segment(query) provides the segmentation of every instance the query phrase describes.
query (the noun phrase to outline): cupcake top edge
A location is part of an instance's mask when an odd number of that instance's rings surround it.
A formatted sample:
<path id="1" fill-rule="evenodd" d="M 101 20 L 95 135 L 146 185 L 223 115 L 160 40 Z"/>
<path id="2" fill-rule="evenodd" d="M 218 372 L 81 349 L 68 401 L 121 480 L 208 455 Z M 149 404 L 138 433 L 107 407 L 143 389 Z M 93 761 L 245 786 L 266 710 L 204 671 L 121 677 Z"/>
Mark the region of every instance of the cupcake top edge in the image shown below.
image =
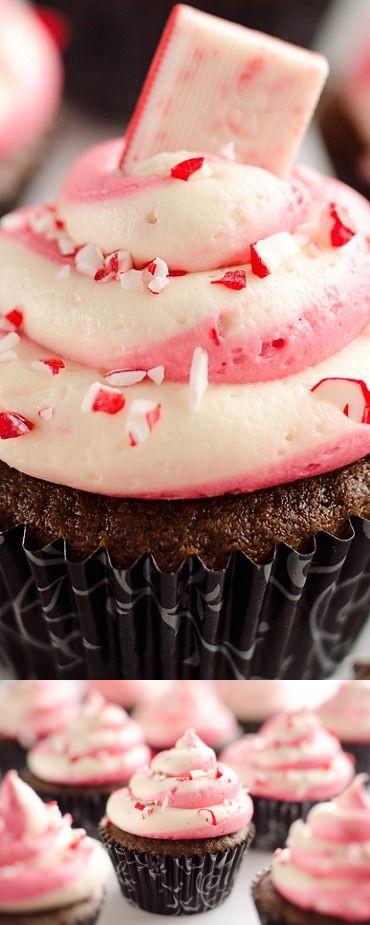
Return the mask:
<path id="1" fill-rule="evenodd" d="M 275 853 L 272 869 L 272 880 L 277 892 L 290 902 L 302 909 L 313 911 L 325 916 L 337 917 L 344 922 L 368 922 L 370 916 L 370 799 L 365 787 L 368 777 L 364 775 L 358 775 L 347 790 L 330 802 L 316 805 L 309 813 L 306 822 L 298 821 L 291 828 L 286 848 Z"/>
<path id="2" fill-rule="evenodd" d="M 55 802 L 44 804 L 30 786 L 20 779 L 15 771 L 9 771 L 0 785 L 0 817 L 1 833 L 0 856 L 0 912 L 27 913 L 64 908 L 99 894 L 104 887 L 110 871 L 109 861 L 101 845 L 87 836 L 83 829 L 71 829 L 72 818 L 69 814 L 62 816 Z"/>
<path id="3" fill-rule="evenodd" d="M 356 680 L 343 682 L 339 689 L 319 707 L 317 713 L 323 725 L 334 733 L 344 743 L 357 743 L 370 744 L 370 680 Z"/>
<path id="4" fill-rule="evenodd" d="M 79 701 L 78 692 L 73 684 L 65 681 L 43 680 L 31 680 L 27 681 L 4 682 L 0 692 L 0 737 L 17 740 L 25 747 L 30 746 L 37 740 L 56 731 L 70 723 L 75 717 L 79 710 Z"/>
<path id="5" fill-rule="evenodd" d="M 211 686 L 202 681 L 182 681 L 174 684 L 169 691 L 165 691 L 160 697 L 155 697 L 139 705 L 133 714 L 142 727 L 149 745 L 157 750 L 173 747 L 178 739 L 187 728 L 194 726 L 200 737 L 212 748 L 218 749 L 236 736 L 238 732 L 238 726 L 232 711 L 219 699 Z"/>
<path id="6" fill-rule="evenodd" d="M 113 793 L 107 802 L 107 822 L 113 823 L 124 832 L 157 839 L 181 840 L 213 838 L 237 832 L 249 823 L 253 814 L 253 804 L 245 789 L 241 785 L 236 774 L 229 768 L 217 761 L 214 751 L 201 740 L 194 730 L 190 729 L 177 741 L 175 748 L 157 754 L 152 760 L 150 766 L 140 769 L 131 779 L 128 787 Z"/>

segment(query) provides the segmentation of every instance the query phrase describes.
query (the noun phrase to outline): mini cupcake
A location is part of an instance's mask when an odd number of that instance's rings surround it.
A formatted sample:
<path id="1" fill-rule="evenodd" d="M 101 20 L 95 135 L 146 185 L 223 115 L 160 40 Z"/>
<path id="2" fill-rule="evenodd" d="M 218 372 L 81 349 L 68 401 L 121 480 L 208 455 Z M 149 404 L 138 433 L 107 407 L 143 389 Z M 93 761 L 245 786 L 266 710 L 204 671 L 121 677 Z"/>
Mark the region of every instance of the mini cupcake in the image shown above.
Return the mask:
<path id="1" fill-rule="evenodd" d="M 8 210 L 14 203 L 23 186 L 41 159 L 47 135 L 55 116 L 61 93 L 62 81 L 61 59 L 55 43 L 34 12 L 29 6 L 16 0 L 0 0 L 0 86 L 1 100 L 0 123 L 0 214 Z"/>
<path id="2" fill-rule="evenodd" d="M 99 691 L 105 699 L 119 704 L 129 711 L 142 701 L 148 700 L 153 696 L 157 697 L 162 693 L 168 690 L 172 682 L 168 681 L 144 680 L 97 680 L 89 682 L 89 691 Z"/>
<path id="3" fill-rule="evenodd" d="M 218 695 L 234 713 L 239 723 L 247 733 L 256 732 L 265 721 L 293 704 L 291 688 L 287 682 L 270 680 L 270 681 L 250 681 L 216 681 Z"/>
<path id="4" fill-rule="evenodd" d="M 215 753 L 190 729 L 171 750 L 162 752 L 153 758 L 150 767 L 141 770 L 131 778 L 128 788 L 113 793 L 107 803 L 107 818 L 102 821 L 101 833 L 109 851 L 123 894 L 131 904 L 153 913 L 170 915 L 189 914 L 206 911 L 220 904 L 230 893 L 241 859 L 253 836 L 254 829 L 251 823 L 254 805 L 232 770 L 217 762 Z"/>
<path id="5" fill-rule="evenodd" d="M 172 748 L 188 727 L 194 727 L 197 733 L 204 742 L 217 751 L 238 735 L 238 726 L 231 710 L 218 699 L 211 686 L 201 681 L 181 681 L 160 696 L 144 703 L 136 709 L 134 715 L 143 728 L 146 740 L 152 749 L 159 751 Z"/>
<path id="6" fill-rule="evenodd" d="M 0 694 L 0 771 L 3 775 L 10 768 L 20 769 L 24 766 L 27 749 L 39 740 L 67 726 L 77 715 L 79 706 L 76 688 L 70 682 L 47 680 L 4 682 Z"/>
<path id="7" fill-rule="evenodd" d="M 225 750 L 220 757 L 233 768 L 252 795 L 255 807 L 256 838 L 253 846 L 265 850 L 274 850 L 284 843 L 291 825 L 296 819 L 305 818 L 313 805 L 320 800 L 331 798 L 343 791 L 354 775 L 353 759 L 344 753 L 336 737 L 322 728 L 316 716 L 304 710 L 299 712 L 282 714 L 267 722 L 256 736 L 246 736 Z"/>
<path id="8" fill-rule="evenodd" d="M 138 723 L 128 717 L 127 713 L 119 706 L 105 702 L 99 695 L 95 694 L 87 701 L 74 721 L 64 730 L 43 740 L 31 749 L 27 757 L 27 780 L 43 799 L 57 799 L 63 811 L 71 810 L 77 824 L 83 824 L 86 829 L 94 833 L 105 808 L 108 795 L 118 786 L 125 784 L 137 768 L 147 763 L 150 758 L 150 749 L 145 745 L 143 732 Z"/>
<path id="9" fill-rule="evenodd" d="M 335 695 L 323 703 L 317 712 L 322 724 L 339 738 L 344 748 L 355 757 L 357 771 L 370 772 L 370 680 L 344 681 Z"/>
<path id="10" fill-rule="evenodd" d="M 252 892 L 262 925 L 345 925 L 356 922 L 366 925 L 370 922 L 370 800 L 365 788 L 366 777 L 359 775 L 345 792 L 328 803 L 321 803 L 310 811 L 306 823 L 301 820 L 296 822 L 291 829 L 286 849 L 276 851 L 271 869 L 262 873 L 254 882 Z"/>
<path id="11" fill-rule="evenodd" d="M 0 922 L 4 925 L 51 925 L 93 925 L 102 907 L 110 866 L 104 850 L 98 842 L 87 837 L 84 831 L 71 828 L 71 815 L 62 815 L 55 802 L 45 805 L 27 784 L 18 777 L 16 771 L 9 771 L 0 786 L 0 815 L 1 835 L 0 858 Z"/>

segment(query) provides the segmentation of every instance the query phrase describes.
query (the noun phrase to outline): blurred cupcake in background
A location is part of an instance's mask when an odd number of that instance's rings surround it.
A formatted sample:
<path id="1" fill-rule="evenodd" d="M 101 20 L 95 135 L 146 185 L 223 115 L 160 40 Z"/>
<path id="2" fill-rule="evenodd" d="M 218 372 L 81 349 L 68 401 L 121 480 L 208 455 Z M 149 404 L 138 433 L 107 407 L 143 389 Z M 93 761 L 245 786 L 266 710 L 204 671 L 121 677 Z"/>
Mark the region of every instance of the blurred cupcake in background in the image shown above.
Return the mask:
<path id="1" fill-rule="evenodd" d="M 151 750 L 145 745 L 143 732 L 139 724 L 130 718 L 120 706 L 107 702 L 96 693 L 88 699 L 73 722 L 64 730 L 43 740 L 31 749 L 27 757 L 27 781 L 45 801 L 57 799 L 62 812 L 71 811 L 77 824 L 94 833 L 105 810 L 107 798 L 113 790 L 125 784 L 138 767 L 148 764 Z"/>
<path id="2" fill-rule="evenodd" d="M 123 894 L 130 903 L 152 913 L 171 915 L 200 913 L 214 908 L 226 899 L 230 892 L 243 855 L 254 834 L 252 801 L 232 770 L 218 763 L 214 752 L 190 728 L 177 742 L 175 748 L 160 753 L 153 758 L 150 767 L 139 770 L 130 781 L 129 787 L 115 792 L 108 801 L 106 818 L 102 821 L 101 834 L 108 849 Z"/>
<path id="3" fill-rule="evenodd" d="M 136 709 L 134 715 L 143 728 L 146 740 L 151 748 L 156 751 L 173 747 L 188 728 L 194 728 L 196 732 L 205 743 L 217 751 L 238 735 L 238 726 L 232 711 L 219 699 L 210 685 L 201 681 L 178 681 L 170 690 L 163 693 L 160 697 L 144 703 Z"/>
<path id="4" fill-rule="evenodd" d="M 354 670 L 357 680 L 370 680 L 370 658 L 366 660 L 359 661 L 354 664 Z"/>
<path id="5" fill-rule="evenodd" d="M 321 722 L 324 726 L 340 739 L 343 747 L 355 757 L 357 772 L 370 772 L 370 680 L 356 680 L 344 682 L 333 696 L 321 705 L 317 712 Z"/>
<path id="6" fill-rule="evenodd" d="M 158 696 L 167 691 L 172 684 L 172 681 L 142 680 L 98 680 L 89 682 L 89 691 L 99 691 L 105 699 L 119 704 L 127 710 L 134 708 L 137 704 L 154 696 Z"/>
<path id="7" fill-rule="evenodd" d="M 354 763 L 350 755 L 344 753 L 337 738 L 322 728 L 317 717 L 306 710 L 293 713 L 283 713 L 268 721 L 257 734 L 244 737 L 221 753 L 220 759 L 232 768 L 250 792 L 255 806 L 254 816 L 256 829 L 255 847 L 268 851 L 281 847 L 284 843 L 290 827 L 295 820 L 306 817 L 312 806 L 320 800 L 329 799 L 342 792 L 354 776 Z"/>
<path id="8" fill-rule="evenodd" d="M 0 692 L 0 772 L 3 774 L 11 768 L 21 769 L 24 764 L 27 749 L 36 742 L 68 725 L 76 716 L 79 710 L 78 689 L 72 682 L 48 680 L 31 680 L 25 681 L 3 682 Z"/>
<path id="9" fill-rule="evenodd" d="M 9 771 L 1 784 L 0 793 L 0 817 L 1 837 L 0 860 L 0 921 L 5 925 L 11 922 L 17 925 L 93 925 L 99 914 L 103 904 L 106 884 L 110 871 L 109 861 L 103 848 L 98 842 L 87 837 L 83 830 L 71 829 L 71 816 L 62 816 L 56 803 L 45 805 L 26 783 L 20 779 L 15 771 Z"/>
<path id="10" fill-rule="evenodd" d="M 219 696 L 234 713 L 245 732 L 257 732 L 263 722 L 293 704 L 292 693 L 288 682 L 275 680 L 263 681 L 252 681 L 216 681 L 216 689 Z"/>
<path id="11" fill-rule="evenodd" d="M 253 882 L 252 893 L 262 925 L 330 925 L 343 925 L 356 922 L 370 923 L 370 853 L 368 849 L 370 841 L 370 801 L 365 789 L 364 777 L 359 775 L 345 792 L 328 803 L 320 803 L 311 810 L 306 822 L 297 821 L 291 829 L 286 848 L 277 851 L 270 870 L 262 872 Z"/>
<path id="12" fill-rule="evenodd" d="M 19 0 L 0 0 L 0 214 L 9 210 L 15 203 L 23 187 L 41 160 L 49 131 L 55 118 L 62 90 L 62 65 L 57 45 L 34 11 L 27 5 Z"/>

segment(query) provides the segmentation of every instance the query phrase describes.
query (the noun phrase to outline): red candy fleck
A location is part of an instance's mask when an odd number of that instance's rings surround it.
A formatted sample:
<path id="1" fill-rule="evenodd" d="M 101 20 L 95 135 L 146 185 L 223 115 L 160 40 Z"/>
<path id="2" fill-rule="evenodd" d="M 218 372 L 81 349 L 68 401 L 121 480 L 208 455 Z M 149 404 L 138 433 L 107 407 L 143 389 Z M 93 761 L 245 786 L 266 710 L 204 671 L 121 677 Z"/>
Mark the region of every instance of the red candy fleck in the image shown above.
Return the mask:
<path id="1" fill-rule="evenodd" d="M 113 279 L 117 277 L 120 271 L 120 265 L 118 252 L 114 252 L 107 258 L 106 265 L 103 267 L 98 269 L 94 276 L 94 280 L 99 282 L 100 281 Z"/>
<path id="2" fill-rule="evenodd" d="M 262 260 L 257 251 L 254 245 L 252 243 L 251 248 L 251 265 L 253 274 L 260 278 L 266 278 L 270 273 L 266 265 Z"/>
<path id="3" fill-rule="evenodd" d="M 145 809 L 145 804 L 141 803 L 138 800 L 135 805 L 135 809 L 142 811 Z"/>
<path id="4" fill-rule="evenodd" d="M 219 779 L 224 776 L 223 775 L 222 771 L 218 768 L 217 767 L 216 775 L 216 779 Z"/>
<path id="5" fill-rule="evenodd" d="M 156 271 L 156 263 L 153 261 L 151 261 L 147 266 L 146 268 L 150 274 L 154 276 Z"/>
<path id="6" fill-rule="evenodd" d="M 240 290 L 246 288 L 247 284 L 247 279 L 245 270 L 236 270 L 234 271 L 227 271 L 221 279 L 217 280 L 211 280 L 211 284 L 216 285 L 222 285 L 230 289 L 236 290 Z"/>
<path id="7" fill-rule="evenodd" d="M 171 168 L 171 173 L 172 177 L 185 181 L 188 181 L 193 174 L 201 169 L 204 163 L 205 159 L 204 157 L 196 157 L 194 158 L 187 159 L 175 165 Z"/>
<path id="8" fill-rule="evenodd" d="M 198 810 L 198 814 L 202 814 L 208 823 L 214 826 L 218 825 L 217 824 L 216 818 L 214 813 L 212 810 L 207 808 L 208 809 L 204 809 Z"/>
<path id="9" fill-rule="evenodd" d="M 99 412 L 104 412 L 110 414 L 116 414 L 124 408 L 126 402 L 124 397 L 121 393 L 106 390 L 103 386 L 97 393 L 92 405 L 92 411 Z"/>
<path id="10" fill-rule="evenodd" d="M 330 240 L 333 247 L 340 247 L 349 242 L 356 233 L 356 230 L 353 226 L 348 211 L 344 208 L 338 206 L 334 203 L 331 203 L 329 207 L 329 212 L 330 216 L 333 220 L 333 224 L 330 231 Z"/>
<path id="11" fill-rule="evenodd" d="M 65 369 L 65 364 L 61 358 L 48 358 L 40 360 L 40 362 L 49 368 L 53 376 L 58 375 L 62 369 Z"/>
<path id="12" fill-rule="evenodd" d="M 179 277 L 183 276 L 188 275 L 188 271 L 179 269 L 177 270 L 175 269 L 171 269 L 173 270 L 169 270 L 169 277 L 173 278 L 175 277 Z"/>
<path id="13" fill-rule="evenodd" d="M 13 309 L 5 315 L 6 319 L 12 324 L 13 324 L 15 328 L 19 329 L 23 321 L 23 313 L 17 309 Z"/>
<path id="14" fill-rule="evenodd" d="M 0 439 L 4 440 L 14 438 L 20 437 L 33 430 L 34 424 L 16 412 L 0 412 Z"/>
<path id="15" fill-rule="evenodd" d="M 151 431 L 160 418 L 161 410 L 161 405 L 162 404 L 158 403 L 155 408 L 147 413 L 146 418 L 149 429 Z"/>

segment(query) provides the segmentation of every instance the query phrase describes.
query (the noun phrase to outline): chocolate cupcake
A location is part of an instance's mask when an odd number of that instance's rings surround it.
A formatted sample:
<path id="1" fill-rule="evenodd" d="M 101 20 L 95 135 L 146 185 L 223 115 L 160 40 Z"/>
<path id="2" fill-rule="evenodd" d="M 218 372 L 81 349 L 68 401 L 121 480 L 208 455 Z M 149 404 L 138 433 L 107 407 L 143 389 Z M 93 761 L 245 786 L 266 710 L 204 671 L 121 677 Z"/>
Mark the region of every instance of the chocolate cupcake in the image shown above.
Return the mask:
<path id="1" fill-rule="evenodd" d="M 370 266 L 369 244 L 370 208 L 356 193 L 308 169 L 298 168 L 283 180 L 327 71 L 322 58 L 179 6 L 170 21 L 172 41 L 198 49 L 186 90 L 198 100 L 203 65 L 210 68 L 213 85 L 229 72 L 231 81 L 216 128 L 209 94 L 203 94 L 200 111 L 187 102 L 187 115 L 199 118 L 185 151 L 159 152 L 137 164 L 137 127 L 148 146 L 189 124 L 175 108 L 182 91 L 181 72 L 163 110 L 144 92 L 125 150 L 119 138 L 86 152 L 69 171 L 56 204 L 12 213 L 0 228 L 1 311 L 5 334 L 0 343 L 0 445 L 2 489 L 0 505 L 0 568 L 1 642 L 18 676 L 111 678 L 327 678 L 344 657 L 368 617 L 370 552 L 370 447 L 368 371 Z M 181 53 L 165 39 L 156 59 L 171 70 Z M 245 116 L 243 134 L 228 114 L 235 95 Z M 284 138 L 275 122 L 277 97 L 286 114 Z M 256 140 L 250 112 L 263 103 Z M 276 57 L 287 83 L 276 85 Z M 156 63 L 150 79 L 151 93 L 157 88 Z M 213 54 L 201 56 L 203 43 Z"/>
<path id="2" fill-rule="evenodd" d="M 368 847 L 370 840 L 370 802 L 364 786 L 364 779 L 359 775 L 346 792 L 328 803 L 319 804 L 311 810 L 306 823 L 299 821 L 293 826 L 285 849 L 276 852 L 271 870 L 263 872 L 255 881 L 252 888 L 252 893 L 262 925 L 342 925 L 358 922 L 368 925 L 370 918 L 370 859 Z"/>
<path id="3" fill-rule="evenodd" d="M 59 52 L 53 40 L 33 10 L 18 0 L 1 0 L 0 9 L 1 24 L 0 37 L 0 83 L 2 99 L 0 118 L 0 215 L 13 207 L 22 189 L 42 159 L 51 125 L 54 121 L 60 98 L 62 86 L 62 67 Z"/>
<path id="4" fill-rule="evenodd" d="M 153 758 L 149 768 L 141 769 L 131 778 L 129 788 L 112 793 L 107 805 L 107 818 L 102 822 L 101 833 L 110 855 L 123 894 L 130 903 L 149 912 L 168 915 L 193 914 L 213 909 L 226 899 L 230 892 L 243 855 L 255 831 L 251 822 L 254 805 L 233 771 L 217 762 L 215 754 L 191 729 L 176 744 L 174 749 L 162 752 Z"/>
<path id="5" fill-rule="evenodd" d="M 0 922 L 4 925 L 48 925 L 51 921 L 57 925 L 94 925 L 102 907 L 110 866 L 104 850 L 98 842 L 88 838 L 83 830 L 71 829 L 71 816 L 62 816 L 55 803 L 45 805 L 26 783 L 20 779 L 15 771 L 9 771 L 1 784 L 0 791 L 1 844 L 0 859 Z"/>
<path id="6" fill-rule="evenodd" d="M 336 693 L 329 699 L 324 702 L 318 710 L 318 715 L 323 725 L 339 738 L 344 748 L 354 756 L 357 771 L 370 773 L 370 680 L 345 681 Z"/>
<path id="7" fill-rule="evenodd" d="M 68 95 L 81 105 L 106 117 L 126 118 L 131 114 L 135 101 L 164 25 L 173 5 L 172 0 L 105 0 L 103 5 L 97 0 L 48 0 L 48 7 L 64 15 L 70 28 L 70 38 L 65 51 L 66 87 Z M 310 44 L 322 16 L 330 6 L 330 0 L 311 0 L 310 5 L 304 0 L 281 0 L 278 4 L 273 0 L 249 0 L 247 5 L 241 0 L 194 0 L 192 5 L 208 12 L 304 45 Z"/>
<path id="8" fill-rule="evenodd" d="M 134 713 L 144 732 L 146 740 L 151 748 L 157 751 L 174 747 L 177 741 L 189 727 L 194 727 L 197 734 L 206 744 L 217 751 L 239 735 L 239 728 L 232 712 L 217 696 L 209 685 L 201 681 L 180 681 L 169 690 L 164 692 L 160 697 L 153 698 L 138 706 Z"/>
<path id="9" fill-rule="evenodd" d="M 145 745 L 143 733 L 139 724 L 131 719 L 121 707 L 106 702 L 96 693 L 85 704 L 76 719 L 63 731 L 47 738 L 33 747 L 27 755 L 27 781 L 44 800 L 57 800 L 63 812 L 71 811 L 77 825 L 82 825 L 90 834 L 95 834 L 99 822 L 104 812 L 108 796 L 117 787 L 127 783 L 132 773 L 150 760 L 150 749 Z"/>
<path id="10" fill-rule="evenodd" d="M 24 768 L 27 749 L 46 736 L 59 730 L 68 725 L 76 717 L 79 707 L 77 690 L 67 682 L 48 680 L 35 680 L 31 681 L 2 682 L 0 694 L 0 775 L 13 768 L 20 770 Z"/>
<path id="11" fill-rule="evenodd" d="M 222 752 L 221 759 L 231 766 L 250 792 L 254 802 L 256 833 L 254 846 L 262 850 L 270 851 L 283 846 L 291 825 L 298 819 L 305 819 L 312 806 L 320 800 L 328 799 L 343 791 L 354 775 L 353 759 L 343 752 L 337 739 L 323 729 L 315 716 L 304 710 L 299 712 L 282 714 L 265 723 L 258 734 L 246 736 Z"/>

